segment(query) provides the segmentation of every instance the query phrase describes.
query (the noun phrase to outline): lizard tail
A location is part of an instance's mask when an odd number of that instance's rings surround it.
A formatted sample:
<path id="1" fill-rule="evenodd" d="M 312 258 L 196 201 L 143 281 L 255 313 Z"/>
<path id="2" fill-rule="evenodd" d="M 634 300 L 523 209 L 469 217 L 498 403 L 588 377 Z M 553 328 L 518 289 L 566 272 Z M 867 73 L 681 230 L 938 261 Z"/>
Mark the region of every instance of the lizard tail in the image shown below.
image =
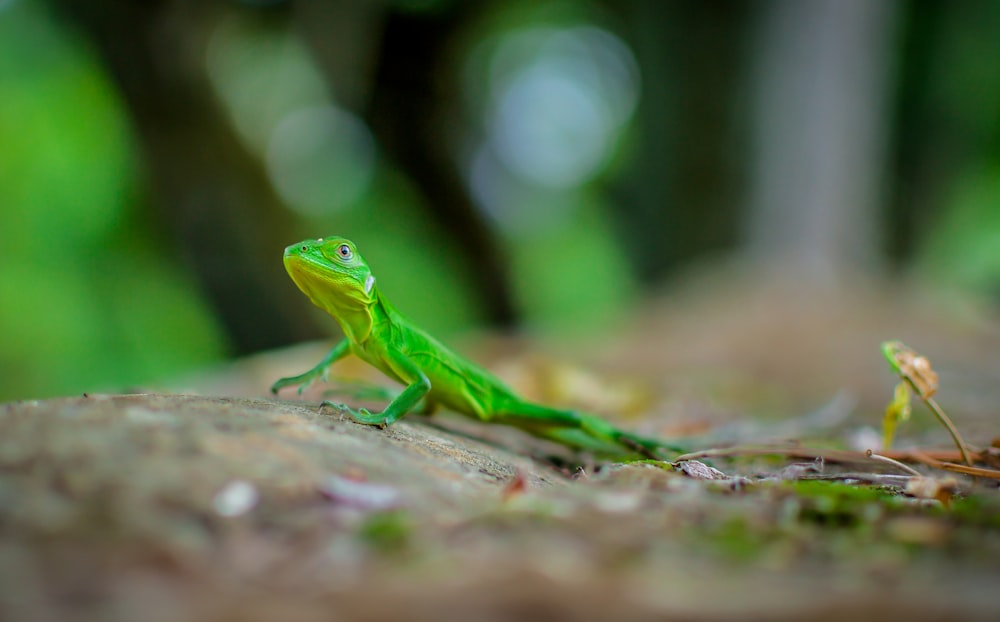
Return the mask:
<path id="1" fill-rule="evenodd" d="M 680 454 L 686 452 L 684 448 L 657 439 L 645 437 L 618 429 L 604 420 L 592 415 L 580 414 L 582 429 L 592 436 L 613 442 L 622 447 L 640 454 L 645 457 L 660 460 L 665 459 L 664 453 Z"/>

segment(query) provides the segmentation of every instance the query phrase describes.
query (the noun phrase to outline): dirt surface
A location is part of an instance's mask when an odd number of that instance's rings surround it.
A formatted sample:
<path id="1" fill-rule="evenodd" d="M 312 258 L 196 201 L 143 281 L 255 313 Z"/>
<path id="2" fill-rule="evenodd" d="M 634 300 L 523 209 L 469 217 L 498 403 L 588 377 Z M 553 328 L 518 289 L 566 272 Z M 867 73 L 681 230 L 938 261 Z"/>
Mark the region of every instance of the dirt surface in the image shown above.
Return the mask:
<path id="1" fill-rule="evenodd" d="M 819 291 L 738 274 L 726 286 L 700 279 L 677 286 L 643 313 L 561 348 L 537 341 L 481 340 L 455 344 L 532 399 L 600 412 L 622 427 L 672 439 L 687 436 L 696 448 L 777 442 L 785 453 L 668 464 L 599 464 L 504 428 L 452 416 L 408 417 L 385 430 L 354 424 L 315 406 L 333 383 L 273 400 L 259 398 L 274 379 L 305 370 L 321 358 L 329 344 L 309 344 L 247 359 L 172 383 L 158 393 L 86 396 L 0 405 L 0 620 L 214 621 L 603 619 L 905 619 L 1000 619 L 1000 498 L 995 481 L 974 480 L 916 464 L 921 479 L 869 458 L 842 460 L 842 450 L 880 446 L 879 421 L 896 382 L 877 347 L 884 339 L 901 339 L 929 357 L 942 380 L 937 397 L 971 444 L 981 449 L 998 437 L 1000 323 L 994 309 L 883 285 Z M 950 438 L 918 403 L 911 419 L 896 432 L 898 448 L 950 448 Z M 336 376 L 385 383 L 377 373 L 350 357 L 334 369 Z M 998 449 L 983 466 L 1000 469 Z"/>
<path id="2" fill-rule="evenodd" d="M 651 464 L 614 465 L 578 472 L 527 456 L 545 454 L 547 448 L 530 444 L 513 452 L 416 417 L 384 429 L 357 425 L 300 403 L 139 393 L 18 402 L 0 408 L 0 620 L 268 620 L 389 619 L 444 620 L 611 618 L 618 619 L 841 619 L 847 617 L 911 619 L 996 619 L 1000 614 L 1000 506 L 992 489 L 953 499 L 949 507 L 899 494 L 899 490 L 782 479 L 783 465 L 774 462 L 714 463 L 725 471 L 737 470 L 748 477 L 702 480 Z"/>

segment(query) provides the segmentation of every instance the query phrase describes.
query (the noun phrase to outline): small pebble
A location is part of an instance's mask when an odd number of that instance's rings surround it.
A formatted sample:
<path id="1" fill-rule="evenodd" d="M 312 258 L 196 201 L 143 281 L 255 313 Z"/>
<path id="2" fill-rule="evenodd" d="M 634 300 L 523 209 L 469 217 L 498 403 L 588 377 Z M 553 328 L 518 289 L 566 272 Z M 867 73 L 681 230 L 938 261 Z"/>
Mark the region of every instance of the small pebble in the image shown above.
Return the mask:
<path id="1" fill-rule="evenodd" d="M 360 510 L 383 510 L 397 507 L 400 503 L 402 497 L 398 489 L 387 485 L 376 484 L 353 480 L 337 476 L 327 478 L 321 488 L 321 492 L 329 499 Z"/>
<path id="2" fill-rule="evenodd" d="M 235 480 L 226 484 L 215 496 L 213 501 L 216 512 L 224 517 L 235 517 L 244 514 L 253 508 L 259 500 L 259 493 L 253 484 L 243 480 Z"/>

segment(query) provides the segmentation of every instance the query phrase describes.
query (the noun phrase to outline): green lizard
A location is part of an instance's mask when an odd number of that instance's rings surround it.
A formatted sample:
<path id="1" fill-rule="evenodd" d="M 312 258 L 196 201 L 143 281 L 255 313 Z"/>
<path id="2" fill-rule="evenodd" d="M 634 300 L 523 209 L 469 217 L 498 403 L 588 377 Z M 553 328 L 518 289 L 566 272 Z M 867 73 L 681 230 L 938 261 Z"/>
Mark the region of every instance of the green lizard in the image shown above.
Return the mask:
<path id="1" fill-rule="evenodd" d="M 658 457 L 660 451 L 679 452 L 679 448 L 617 429 L 597 416 L 544 406 L 523 400 L 492 374 L 457 354 L 403 317 L 379 291 L 374 275 L 351 241 L 340 237 L 304 241 L 287 247 L 284 253 L 284 265 L 291 278 L 313 303 L 331 315 L 343 330 L 344 336 L 315 367 L 299 375 L 280 379 L 270 389 L 276 395 L 282 388 L 299 385 L 299 393 L 312 380 L 324 376 L 333 363 L 352 353 L 407 387 L 380 413 L 325 401 L 320 405 L 336 407 L 361 424 L 388 426 L 412 410 L 431 412 L 438 403 L 483 421 L 507 424 L 566 445 L 604 455 Z"/>

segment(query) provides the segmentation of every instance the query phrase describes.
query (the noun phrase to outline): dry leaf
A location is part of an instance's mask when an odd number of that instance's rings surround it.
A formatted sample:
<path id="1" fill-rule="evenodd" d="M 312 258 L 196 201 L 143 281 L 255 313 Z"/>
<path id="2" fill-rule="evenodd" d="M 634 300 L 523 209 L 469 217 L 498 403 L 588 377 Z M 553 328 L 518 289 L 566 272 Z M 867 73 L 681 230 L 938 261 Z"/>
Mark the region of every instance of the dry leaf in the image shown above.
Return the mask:
<path id="1" fill-rule="evenodd" d="M 947 507 L 958 488 L 958 483 L 956 479 L 951 477 L 913 477 L 907 483 L 905 489 L 905 493 L 917 498 L 926 499 L 935 499 Z"/>
<path id="2" fill-rule="evenodd" d="M 507 501 L 514 497 L 522 495 L 528 490 L 528 480 L 524 470 L 518 469 L 513 477 L 506 485 L 501 492 L 501 496 L 504 501 Z"/>
<path id="3" fill-rule="evenodd" d="M 928 359 L 898 341 L 883 343 L 883 351 L 887 356 L 891 356 L 899 374 L 909 379 L 921 397 L 926 399 L 932 397 L 938 389 L 938 375 L 932 368 Z"/>
<path id="4" fill-rule="evenodd" d="M 714 480 L 729 479 L 726 474 L 697 460 L 684 460 L 676 465 L 684 474 L 695 479 Z"/>

